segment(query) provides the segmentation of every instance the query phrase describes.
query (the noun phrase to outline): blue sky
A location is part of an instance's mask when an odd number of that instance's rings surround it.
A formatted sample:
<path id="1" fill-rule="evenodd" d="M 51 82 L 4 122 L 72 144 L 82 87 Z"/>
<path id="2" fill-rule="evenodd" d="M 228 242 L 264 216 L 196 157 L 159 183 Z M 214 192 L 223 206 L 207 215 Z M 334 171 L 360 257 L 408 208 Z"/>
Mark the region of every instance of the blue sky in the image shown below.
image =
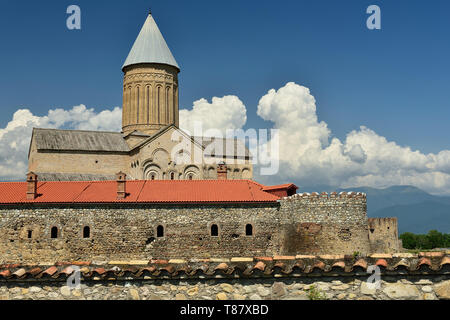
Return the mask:
<path id="1" fill-rule="evenodd" d="M 448 16 L 450 5 L 448 1 L 399 0 L 393 1 L 311 1 L 205 1 L 112 1 L 57 0 L 51 1 L 2 1 L 0 8 L 0 107 L 3 113 L 0 122 L 0 166 L 0 177 L 6 177 L 12 163 L 22 163 L 20 172 L 26 170 L 26 153 L 31 125 L 48 125 L 49 119 L 42 119 L 51 109 L 60 108 L 67 110 L 82 104 L 98 112 L 122 105 L 122 65 L 151 7 L 153 15 L 180 67 L 180 109 L 191 109 L 194 101 L 229 95 L 238 97 L 244 103 L 247 114 L 246 128 L 282 128 L 288 141 L 290 131 L 300 130 L 285 147 L 300 149 L 284 168 L 283 180 L 303 179 L 311 181 L 320 175 L 322 184 L 348 181 L 342 186 L 365 185 L 380 187 L 396 184 L 411 184 L 437 194 L 450 194 L 450 157 L 448 121 L 450 117 L 450 23 Z M 259 101 L 271 89 L 279 90 L 279 101 L 292 98 L 298 100 L 298 105 L 268 103 L 263 117 L 256 116 Z M 67 7 L 73 3 L 81 7 L 81 30 L 66 29 Z M 374 3 L 381 8 L 381 30 L 368 30 L 366 8 Z M 21 113 L 21 119 L 40 116 L 26 125 L 17 120 L 14 125 L 26 127 L 21 136 L 15 128 L 4 129 L 18 109 L 29 109 L 31 114 Z M 314 167 L 309 146 L 326 139 L 332 147 L 322 146 L 316 150 L 320 165 Z M 306 108 L 311 95 L 298 86 L 285 86 L 289 81 L 307 87 L 315 98 L 317 111 Z M 117 119 L 117 110 L 98 118 L 93 112 L 80 110 L 85 118 Z M 298 142 L 307 130 L 321 133 L 302 145 Z M 318 120 L 297 127 L 295 122 L 317 114 Z M 280 119 L 279 112 L 290 112 L 298 118 Z M 7 156 L 20 148 L 22 156 L 19 160 Z M 327 124 L 330 134 L 321 129 L 321 120 Z M 70 114 L 72 120 L 79 114 L 76 110 Z M 333 145 L 332 137 L 340 139 Z M 239 111 L 239 103 L 233 106 Z"/>
<path id="2" fill-rule="evenodd" d="M 279 88 L 290 80 L 308 87 L 316 98 L 319 118 L 327 123 L 337 137 L 342 138 L 349 131 L 365 125 L 402 145 L 407 145 L 425 152 L 436 152 L 448 147 L 448 128 L 450 92 L 450 22 L 447 17 L 450 7 L 447 1 L 202 1 L 2 1 L 0 13 L 0 35 L 2 40 L 0 84 L 1 90 L 0 106 L 3 116 L 0 122 L 2 128 L 19 107 L 26 107 L 39 116 L 54 107 L 70 107 L 81 103 L 97 109 L 121 105 L 122 75 L 120 68 L 151 6 L 155 18 L 181 68 L 180 79 L 180 107 L 189 108 L 194 100 L 229 94 L 237 95 L 249 109 L 247 127 L 262 127 L 264 122 L 255 115 L 258 101 L 270 88 Z M 78 4 L 82 11 L 82 31 L 70 31 L 65 27 L 66 9 L 69 4 Z M 369 31 L 365 26 L 366 9 L 369 4 L 378 4 L 382 11 L 382 30 Z"/>

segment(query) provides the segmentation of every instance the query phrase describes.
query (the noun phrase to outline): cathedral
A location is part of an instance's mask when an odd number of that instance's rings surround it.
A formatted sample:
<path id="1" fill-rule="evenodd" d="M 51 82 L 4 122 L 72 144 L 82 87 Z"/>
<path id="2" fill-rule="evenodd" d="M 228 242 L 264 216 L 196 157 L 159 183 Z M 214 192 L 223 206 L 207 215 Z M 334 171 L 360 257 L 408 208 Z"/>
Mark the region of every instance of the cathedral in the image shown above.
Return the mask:
<path id="1" fill-rule="evenodd" d="M 253 179 L 253 169 L 251 156 L 243 141 L 236 139 L 191 136 L 179 128 L 179 90 L 178 75 L 180 68 L 165 41 L 154 19 L 150 12 L 122 68 L 124 74 L 123 83 L 123 101 L 122 132 L 110 132 L 46 129 L 38 128 L 33 129 L 28 158 L 29 162 L 29 171 L 38 175 L 41 181 L 71 181 L 116 180 L 116 172 L 124 172 L 129 180 L 203 180 L 218 179 L 221 170 L 226 179 Z"/>

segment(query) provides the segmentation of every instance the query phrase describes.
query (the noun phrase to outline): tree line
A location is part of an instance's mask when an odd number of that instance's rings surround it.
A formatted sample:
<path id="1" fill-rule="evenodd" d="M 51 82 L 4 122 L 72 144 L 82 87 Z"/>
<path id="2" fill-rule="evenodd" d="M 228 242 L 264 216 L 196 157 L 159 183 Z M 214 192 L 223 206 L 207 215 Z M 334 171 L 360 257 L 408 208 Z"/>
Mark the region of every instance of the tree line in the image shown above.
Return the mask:
<path id="1" fill-rule="evenodd" d="M 399 238 L 401 239 L 403 244 L 403 248 L 408 249 L 425 249 L 446 248 L 450 248 L 450 234 L 442 233 L 436 230 L 432 230 L 425 234 L 416 234 L 408 232 L 402 233 Z"/>

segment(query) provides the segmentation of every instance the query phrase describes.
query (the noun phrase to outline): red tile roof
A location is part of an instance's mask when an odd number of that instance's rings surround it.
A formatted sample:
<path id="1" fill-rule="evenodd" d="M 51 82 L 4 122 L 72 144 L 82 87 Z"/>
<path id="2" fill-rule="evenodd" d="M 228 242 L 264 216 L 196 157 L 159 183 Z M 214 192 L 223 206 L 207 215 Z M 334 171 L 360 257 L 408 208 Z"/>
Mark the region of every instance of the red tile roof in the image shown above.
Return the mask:
<path id="1" fill-rule="evenodd" d="M 250 180 L 202 180 L 152 181 L 137 180 L 133 181 L 127 181 L 126 186 L 127 197 L 122 200 L 117 200 L 117 181 L 98 181 L 82 182 L 70 181 L 38 182 L 37 195 L 35 200 L 26 200 L 27 182 L 0 182 L 0 205 L 35 203 L 154 203 L 226 203 L 245 202 L 249 203 L 270 202 L 276 202 L 280 197 L 264 191 L 265 186 Z"/>

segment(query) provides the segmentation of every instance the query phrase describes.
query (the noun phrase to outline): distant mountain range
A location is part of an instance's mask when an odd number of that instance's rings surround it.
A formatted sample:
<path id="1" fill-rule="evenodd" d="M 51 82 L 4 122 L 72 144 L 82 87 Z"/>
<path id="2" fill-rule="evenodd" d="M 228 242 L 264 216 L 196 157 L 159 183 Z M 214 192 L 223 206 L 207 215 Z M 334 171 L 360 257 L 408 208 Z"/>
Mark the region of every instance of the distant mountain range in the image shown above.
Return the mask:
<path id="1" fill-rule="evenodd" d="M 301 187 L 300 192 L 326 191 L 330 192 L 335 191 L 339 192 L 343 191 L 347 192 L 354 191 L 367 193 L 368 217 L 397 217 L 399 222 L 399 233 L 408 232 L 419 233 L 424 234 L 433 229 L 445 233 L 450 233 L 450 196 L 434 196 L 418 188 L 411 186 L 395 186 L 384 189 L 379 189 L 367 187 L 362 187 L 347 189 L 342 189 L 325 186 L 317 186 L 313 187 Z"/>

